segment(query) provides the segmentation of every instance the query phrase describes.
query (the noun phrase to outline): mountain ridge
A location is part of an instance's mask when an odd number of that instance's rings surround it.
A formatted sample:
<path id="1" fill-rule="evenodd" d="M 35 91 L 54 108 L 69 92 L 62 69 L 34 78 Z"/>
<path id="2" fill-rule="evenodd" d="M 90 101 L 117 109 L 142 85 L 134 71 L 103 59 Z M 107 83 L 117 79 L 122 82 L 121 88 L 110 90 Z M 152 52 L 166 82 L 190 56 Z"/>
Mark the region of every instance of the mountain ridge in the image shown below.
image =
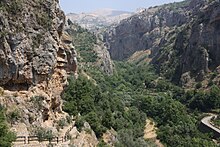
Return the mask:
<path id="1" fill-rule="evenodd" d="M 67 14 L 67 19 L 69 19 L 73 22 L 78 24 L 82 27 L 92 31 L 96 31 L 98 29 L 104 28 L 112 25 L 115 24 L 119 23 L 121 20 L 131 16 L 132 14 L 132 12 L 123 11 L 111 9 L 99 9 L 101 10 L 92 11 L 94 12 L 82 13 L 78 14 L 72 13 Z"/>

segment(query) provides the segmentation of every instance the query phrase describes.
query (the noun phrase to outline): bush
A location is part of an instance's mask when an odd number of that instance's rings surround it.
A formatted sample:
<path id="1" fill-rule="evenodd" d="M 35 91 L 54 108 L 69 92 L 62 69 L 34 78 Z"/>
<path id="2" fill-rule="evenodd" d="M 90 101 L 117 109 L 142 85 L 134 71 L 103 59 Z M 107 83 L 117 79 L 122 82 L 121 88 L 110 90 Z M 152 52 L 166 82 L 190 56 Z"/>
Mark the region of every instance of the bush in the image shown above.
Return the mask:
<path id="1" fill-rule="evenodd" d="M 38 110 L 41 110 L 43 107 L 43 103 L 44 97 L 42 96 L 34 96 L 30 98 L 31 102 L 35 105 Z"/>
<path id="2" fill-rule="evenodd" d="M 66 120 L 68 124 L 72 123 L 72 117 L 68 115 L 67 117 L 66 115 Z"/>
<path id="3" fill-rule="evenodd" d="M 1 86 L 0 88 L 0 96 L 3 96 L 4 94 L 4 90 Z"/>
<path id="4" fill-rule="evenodd" d="M 57 122 L 58 128 L 59 128 L 63 129 L 65 125 L 66 127 L 67 123 L 66 119 L 63 118 L 61 119 Z"/>
<path id="5" fill-rule="evenodd" d="M 42 12 L 40 13 L 36 13 L 36 17 L 38 24 L 44 28 L 45 29 L 49 30 L 52 24 L 52 19 L 49 15 L 48 12 Z"/>
<path id="6" fill-rule="evenodd" d="M 214 83 L 211 79 L 208 83 L 208 85 L 210 88 L 213 84 L 214 86 Z"/>
<path id="7" fill-rule="evenodd" d="M 0 107 L 0 146 L 3 147 L 8 147 L 12 146 L 12 142 L 16 140 L 16 136 L 13 132 L 12 133 L 9 129 L 6 122 L 5 111 L 3 107 L 1 105 Z"/>
<path id="8" fill-rule="evenodd" d="M 213 123 L 218 127 L 220 127 L 220 116 L 218 116 L 217 119 L 213 120 Z"/>
<path id="9" fill-rule="evenodd" d="M 20 117 L 19 111 L 17 110 L 12 110 L 14 111 L 10 111 L 7 113 L 7 117 L 8 121 L 12 124 L 11 125 L 17 121 Z"/>
<path id="10" fill-rule="evenodd" d="M 85 122 L 84 118 L 80 117 L 76 119 L 75 125 L 79 131 L 82 131 L 82 127 L 83 127 Z"/>
<path id="11" fill-rule="evenodd" d="M 22 5 L 22 1 L 20 0 L 12 0 L 7 10 L 9 12 L 10 12 L 15 15 L 21 12 L 22 12 L 23 6 Z"/>
<path id="12" fill-rule="evenodd" d="M 17 15 L 22 12 L 23 7 L 22 2 L 22 0 L 13 0 L 9 1 L 9 3 L 4 2 L 6 1 L 0 1 L 0 10 L 5 11 L 6 11 L 10 14 L 15 15 Z"/>
<path id="13" fill-rule="evenodd" d="M 48 130 L 42 127 L 38 127 L 34 130 L 34 134 L 38 137 L 39 142 L 41 142 L 45 140 L 49 140 L 51 143 L 51 141 L 55 135 L 53 134 L 52 130 Z"/>
<path id="14" fill-rule="evenodd" d="M 102 140 L 100 141 L 99 142 L 97 146 L 98 147 L 110 147 Z"/>
<path id="15" fill-rule="evenodd" d="M 142 137 L 138 138 L 135 137 L 133 133 L 134 133 L 134 131 L 127 129 L 122 129 L 124 130 L 120 130 L 118 133 L 118 137 L 117 135 L 118 140 L 119 141 L 115 143 L 115 147 L 145 147 L 152 146 L 150 147 L 155 147 L 157 146 L 153 143 L 152 143 L 149 141 L 144 140 Z"/>
<path id="16" fill-rule="evenodd" d="M 198 89 L 202 87 L 202 83 L 200 82 L 196 84 L 196 89 Z"/>

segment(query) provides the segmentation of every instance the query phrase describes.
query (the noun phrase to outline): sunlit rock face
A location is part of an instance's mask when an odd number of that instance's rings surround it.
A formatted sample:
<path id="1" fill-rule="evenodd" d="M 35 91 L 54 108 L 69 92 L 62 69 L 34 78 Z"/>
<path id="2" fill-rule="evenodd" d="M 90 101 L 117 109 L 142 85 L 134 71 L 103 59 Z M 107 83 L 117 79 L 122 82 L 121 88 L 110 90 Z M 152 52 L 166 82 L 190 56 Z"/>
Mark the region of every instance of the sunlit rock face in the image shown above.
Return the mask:
<path id="1" fill-rule="evenodd" d="M 0 52 L 1 56 L 0 83 L 2 85 L 9 84 L 23 84 L 30 85 L 39 83 L 52 75 L 53 71 L 56 66 L 57 60 L 57 54 L 60 44 L 60 38 L 62 34 L 62 30 L 65 19 L 64 13 L 60 10 L 57 1 L 41 1 L 37 0 L 29 1 L 16 0 L 18 1 L 2 0 L 1 3 L 0 28 L 1 34 L 0 43 L 1 41 Z"/>
<path id="2" fill-rule="evenodd" d="M 71 39 L 63 30 L 65 21 L 65 17 L 64 12 L 60 9 L 58 0 L 2 0 L 0 3 L 0 78 L 0 86 L 4 88 L 5 92 L 0 98 L 0 103 L 8 108 L 18 109 L 22 116 L 23 121 L 26 125 L 53 126 L 53 122 L 63 116 L 64 114 L 61 109 L 62 101 L 60 96 L 67 83 L 67 74 L 70 73 L 76 74 L 77 68 L 76 53 L 72 44 Z"/>

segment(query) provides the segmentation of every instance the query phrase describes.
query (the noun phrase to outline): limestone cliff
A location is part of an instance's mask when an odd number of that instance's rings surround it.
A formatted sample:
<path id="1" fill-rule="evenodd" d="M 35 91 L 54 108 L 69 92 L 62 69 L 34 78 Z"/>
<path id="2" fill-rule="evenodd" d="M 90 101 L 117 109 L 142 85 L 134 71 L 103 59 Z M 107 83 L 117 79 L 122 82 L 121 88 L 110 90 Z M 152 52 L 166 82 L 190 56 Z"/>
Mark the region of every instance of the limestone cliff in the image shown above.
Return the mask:
<path id="1" fill-rule="evenodd" d="M 53 126 L 53 120 L 59 119 L 63 114 L 61 107 L 62 102 L 60 96 L 63 90 L 63 88 L 67 83 L 67 71 L 75 73 L 76 71 L 76 55 L 74 48 L 71 44 L 71 38 L 65 33 L 63 31 L 65 20 L 65 15 L 60 9 L 58 0 L 1 0 L 0 5 L 0 68 L 0 86 L 4 88 L 5 92 L 0 97 L 1 104 L 12 110 L 13 109 L 17 109 L 21 115 L 21 121 L 27 125 L 32 125 Z"/>
<path id="2" fill-rule="evenodd" d="M 108 46 L 112 58 L 116 60 L 124 60 L 128 58 L 137 51 L 144 50 L 150 50 L 150 55 L 146 54 L 145 58 L 150 58 L 151 63 L 157 68 L 158 72 L 173 80 L 175 82 L 184 86 L 190 86 L 192 82 L 201 81 L 204 79 L 208 72 L 215 71 L 220 64 L 219 61 L 219 30 L 219 19 L 220 15 L 219 10 L 219 0 L 187 0 L 182 2 L 163 5 L 147 9 L 129 18 L 122 21 L 119 25 L 105 33 L 105 40 Z M 139 59 L 145 61 L 147 60 Z"/>
<path id="3" fill-rule="evenodd" d="M 165 6 L 160 6 L 141 11 L 140 13 L 136 14 L 129 18 L 121 21 L 119 25 L 113 28 L 106 33 L 105 36 L 106 41 L 109 47 L 109 50 L 112 58 L 116 60 L 123 60 L 129 57 L 134 53 L 139 50 L 145 50 L 153 48 L 157 48 L 162 36 L 167 32 L 171 30 L 175 25 L 180 26 L 187 22 L 186 15 L 184 11 L 185 7 L 183 6 L 179 11 L 179 13 L 171 10 L 172 5 L 163 5 Z"/>
<path id="4" fill-rule="evenodd" d="M 59 9 L 57 1 L 38 1 L 40 0 L 30 1 L 14 0 L 12 1 L 6 0 L 1 2 L 1 15 L 0 19 L 1 23 L 1 66 L 0 85 L 8 85 L 21 84 L 26 85 L 26 89 L 30 85 L 37 84 L 47 79 L 45 78 L 52 75 L 53 70 L 56 65 L 56 60 L 57 52 L 59 48 L 59 38 L 61 37 L 63 24 L 65 22 L 64 18 L 64 13 Z"/>
<path id="5" fill-rule="evenodd" d="M 159 71 L 164 74 L 168 77 L 170 76 L 174 82 L 178 83 L 184 86 L 190 86 L 194 82 L 202 81 L 207 78 L 207 73 L 216 72 L 216 70 L 220 64 L 219 60 L 219 42 L 218 38 L 220 29 L 219 28 L 219 22 L 218 18 L 220 15 L 219 11 L 220 5 L 219 1 L 215 1 L 209 2 L 192 0 L 189 4 L 189 9 L 191 10 L 186 11 L 191 13 L 188 22 L 184 24 L 181 28 L 177 28 L 178 30 L 175 34 L 173 41 L 168 41 L 168 39 L 163 39 L 166 45 L 160 45 L 161 48 L 154 58 L 152 63 L 156 64 Z M 220 83 L 216 83 L 217 85 Z"/>

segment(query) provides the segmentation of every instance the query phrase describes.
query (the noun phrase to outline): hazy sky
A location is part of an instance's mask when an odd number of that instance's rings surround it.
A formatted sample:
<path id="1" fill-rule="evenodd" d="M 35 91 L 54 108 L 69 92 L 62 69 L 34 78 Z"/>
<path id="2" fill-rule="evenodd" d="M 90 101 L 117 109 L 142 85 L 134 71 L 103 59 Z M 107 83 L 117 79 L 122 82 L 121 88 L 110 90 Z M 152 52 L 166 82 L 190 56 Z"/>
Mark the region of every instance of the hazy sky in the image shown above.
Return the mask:
<path id="1" fill-rule="evenodd" d="M 151 6 L 160 5 L 166 3 L 182 1 L 183 0 L 60 0 L 60 4 L 63 11 L 64 9 L 65 13 L 66 13 L 75 12 L 73 13 L 90 12 L 99 9 L 105 8 L 109 8 L 119 10 L 131 11 L 135 11 L 138 8 L 146 8 Z"/>

